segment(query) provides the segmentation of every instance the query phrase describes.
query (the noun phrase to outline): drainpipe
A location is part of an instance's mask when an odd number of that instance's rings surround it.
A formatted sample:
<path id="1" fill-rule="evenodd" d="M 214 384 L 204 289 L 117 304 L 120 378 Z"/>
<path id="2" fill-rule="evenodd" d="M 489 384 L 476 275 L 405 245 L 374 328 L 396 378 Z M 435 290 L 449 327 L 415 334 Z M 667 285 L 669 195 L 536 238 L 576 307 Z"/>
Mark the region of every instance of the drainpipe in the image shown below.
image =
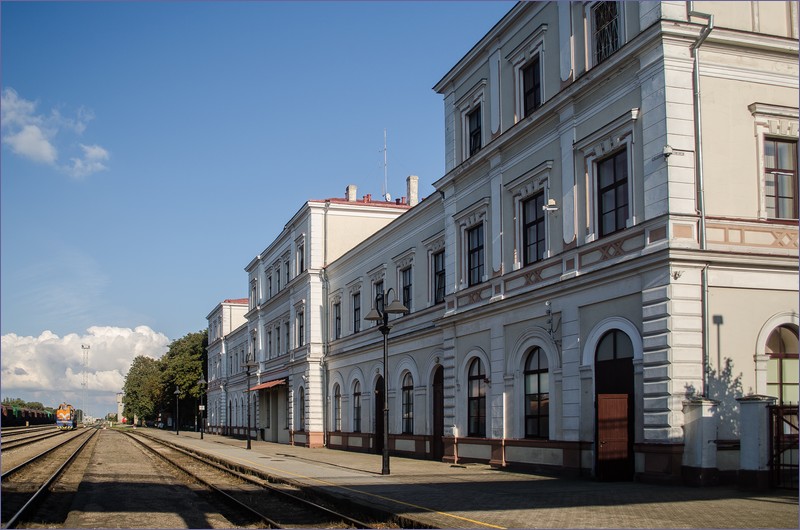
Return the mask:
<path id="1" fill-rule="evenodd" d="M 700 249 L 703 253 L 707 250 L 706 233 L 706 216 L 704 194 L 703 152 L 701 110 L 699 60 L 699 48 L 705 41 L 713 29 L 713 15 L 699 12 L 693 10 L 693 2 L 688 2 L 688 16 L 702 18 L 707 21 L 705 27 L 690 48 L 693 59 L 693 86 L 695 153 L 695 167 L 697 187 L 697 209 L 700 217 L 699 236 Z M 702 396 L 708 398 L 709 351 L 710 347 L 708 332 L 708 263 L 706 263 L 702 271 L 701 283 L 702 299 L 702 315 L 703 365 Z"/>
<path id="2" fill-rule="evenodd" d="M 328 432 L 328 397 L 327 358 L 329 347 L 329 309 L 328 305 L 329 291 L 329 281 L 327 273 L 328 259 L 327 251 L 328 233 L 328 213 L 331 202 L 326 200 L 323 218 L 324 222 L 323 231 L 323 266 L 321 272 L 323 294 L 322 299 L 322 356 L 320 363 L 322 374 L 322 410 L 323 432 L 323 446 L 327 448 Z"/>

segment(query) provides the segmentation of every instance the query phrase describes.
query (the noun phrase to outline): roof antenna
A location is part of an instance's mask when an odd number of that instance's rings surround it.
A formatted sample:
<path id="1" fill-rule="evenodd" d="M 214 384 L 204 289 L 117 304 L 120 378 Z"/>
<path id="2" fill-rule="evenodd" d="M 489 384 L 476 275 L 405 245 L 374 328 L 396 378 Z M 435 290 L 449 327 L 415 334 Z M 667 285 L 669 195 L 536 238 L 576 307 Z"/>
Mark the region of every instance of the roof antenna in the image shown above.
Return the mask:
<path id="1" fill-rule="evenodd" d="M 386 139 L 387 135 L 386 129 L 384 129 L 384 146 L 383 150 L 384 158 L 384 177 L 383 194 L 382 192 L 383 197 L 386 202 L 391 202 L 391 197 L 387 189 L 388 185 L 387 166 L 387 143 Z"/>

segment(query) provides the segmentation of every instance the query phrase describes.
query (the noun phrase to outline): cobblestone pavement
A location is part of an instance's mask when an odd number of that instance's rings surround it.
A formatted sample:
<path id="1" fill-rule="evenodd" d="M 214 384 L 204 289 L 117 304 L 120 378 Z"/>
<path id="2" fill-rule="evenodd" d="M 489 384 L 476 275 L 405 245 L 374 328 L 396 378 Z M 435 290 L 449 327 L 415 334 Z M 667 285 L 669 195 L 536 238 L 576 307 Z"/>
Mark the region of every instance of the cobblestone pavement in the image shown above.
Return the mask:
<path id="1" fill-rule="evenodd" d="M 317 488 L 330 494 L 390 511 L 424 526 L 447 528 L 798 528 L 798 491 L 777 490 L 762 492 L 748 492 L 725 486 L 699 488 L 632 483 L 602 483 L 587 479 L 570 479 L 496 470 L 486 465 L 472 464 L 455 466 L 443 463 L 391 456 L 391 475 L 380 475 L 381 455 L 322 449 L 314 449 L 257 441 L 251 441 L 252 450 L 245 450 L 245 441 L 207 434 L 201 442 L 197 433 L 179 433 L 145 429 L 148 434 L 154 434 L 299 484 Z"/>

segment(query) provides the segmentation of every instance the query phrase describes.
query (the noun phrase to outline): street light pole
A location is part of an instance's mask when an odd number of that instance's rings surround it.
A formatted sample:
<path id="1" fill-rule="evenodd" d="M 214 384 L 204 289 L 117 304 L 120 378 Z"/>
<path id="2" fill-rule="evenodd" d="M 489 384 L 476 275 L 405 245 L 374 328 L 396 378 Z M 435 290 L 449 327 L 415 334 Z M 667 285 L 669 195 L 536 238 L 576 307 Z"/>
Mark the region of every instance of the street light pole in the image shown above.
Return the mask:
<path id="1" fill-rule="evenodd" d="M 176 397 L 176 430 L 176 435 L 179 435 L 179 403 L 180 389 L 176 387 L 176 391 L 175 389 L 174 394 Z"/>
<path id="2" fill-rule="evenodd" d="M 247 387 L 245 391 L 247 399 L 247 422 L 246 445 L 247 450 L 251 450 L 251 430 L 250 393 L 250 379 L 251 369 L 258 365 L 252 360 L 251 354 L 248 354 L 246 362 L 244 366 L 246 370 L 247 378 Z"/>
<path id="3" fill-rule="evenodd" d="M 198 384 L 200 388 L 201 392 L 200 421 L 201 419 L 200 432 L 200 439 L 202 440 L 204 437 L 204 431 L 205 421 L 204 417 L 205 413 L 205 392 L 204 388 L 207 382 L 201 374 L 199 381 L 198 379 Z"/>
<path id="4" fill-rule="evenodd" d="M 388 298 L 389 293 L 393 291 L 393 288 L 389 288 L 385 295 L 382 293 L 376 293 L 374 308 L 364 317 L 367 320 L 373 321 L 381 323 L 378 328 L 383 336 L 383 363 L 384 367 L 383 388 L 383 398 L 384 402 L 383 411 L 383 432 L 382 465 L 381 475 L 390 475 L 389 452 L 389 415 L 388 392 L 388 335 L 391 328 L 389 324 L 389 314 L 397 314 L 402 315 L 409 312 L 408 308 L 395 298 L 388 306 L 384 306 L 384 297 Z"/>

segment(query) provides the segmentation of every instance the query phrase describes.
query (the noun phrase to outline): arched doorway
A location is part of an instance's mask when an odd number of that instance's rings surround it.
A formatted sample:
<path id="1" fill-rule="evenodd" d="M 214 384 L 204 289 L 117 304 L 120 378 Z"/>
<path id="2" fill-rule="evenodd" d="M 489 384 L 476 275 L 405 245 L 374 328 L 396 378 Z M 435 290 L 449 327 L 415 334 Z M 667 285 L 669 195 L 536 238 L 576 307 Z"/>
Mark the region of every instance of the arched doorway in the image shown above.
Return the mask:
<path id="1" fill-rule="evenodd" d="M 436 367 L 433 380 L 432 421 L 431 455 L 434 460 L 442 460 L 444 456 L 444 443 L 443 439 L 444 433 L 444 380 L 443 367 L 440 365 Z"/>
<path id="2" fill-rule="evenodd" d="M 374 389 L 375 401 L 375 405 L 374 414 L 375 424 L 373 446 L 375 448 L 375 452 L 380 454 L 383 450 L 384 428 L 383 422 L 384 418 L 383 408 L 384 410 L 384 380 L 382 376 L 378 376 Z"/>
<path id="3" fill-rule="evenodd" d="M 596 471 L 598 479 L 609 481 L 632 480 L 634 475 L 634 457 L 633 453 L 634 431 L 634 406 L 633 347 L 629 336 L 617 328 L 605 333 L 598 343 L 595 354 L 596 430 Z"/>

